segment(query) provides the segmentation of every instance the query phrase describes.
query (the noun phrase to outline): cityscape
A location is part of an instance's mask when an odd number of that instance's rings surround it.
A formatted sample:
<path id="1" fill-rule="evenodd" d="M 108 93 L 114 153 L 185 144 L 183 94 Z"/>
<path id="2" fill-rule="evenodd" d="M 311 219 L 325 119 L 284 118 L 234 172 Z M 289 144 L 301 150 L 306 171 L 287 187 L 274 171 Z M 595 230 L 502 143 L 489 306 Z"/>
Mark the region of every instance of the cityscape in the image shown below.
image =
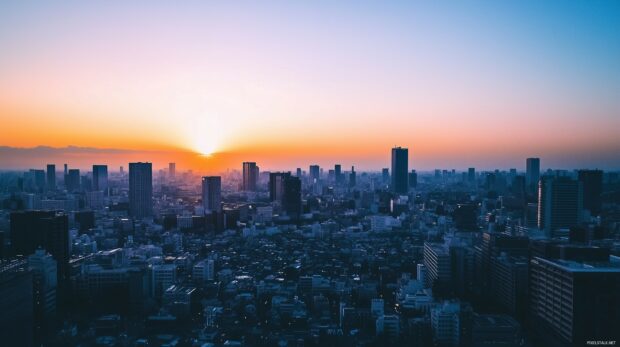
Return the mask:
<path id="1" fill-rule="evenodd" d="M 10 0 L 0 3 L 0 346 L 217 347 L 221 346 L 340 347 L 408 346 L 459 347 L 615 346 L 620 339 L 620 35 L 620 3 L 612 1 L 392 2 L 153 2 L 46 1 L 36 4 Z"/>

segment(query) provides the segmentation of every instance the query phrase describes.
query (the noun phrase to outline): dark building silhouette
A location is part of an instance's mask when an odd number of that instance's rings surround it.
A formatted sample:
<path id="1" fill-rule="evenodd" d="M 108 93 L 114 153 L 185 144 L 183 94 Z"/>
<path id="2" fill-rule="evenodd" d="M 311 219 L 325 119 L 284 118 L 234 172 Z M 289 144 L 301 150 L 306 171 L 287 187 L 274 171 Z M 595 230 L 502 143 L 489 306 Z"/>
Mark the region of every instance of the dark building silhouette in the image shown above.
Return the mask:
<path id="1" fill-rule="evenodd" d="M 65 283 L 68 278 L 69 271 L 68 267 L 70 255 L 69 246 L 68 216 L 63 213 L 52 211 L 25 211 L 21 212 L 14 212 L 10 214 L 11 246 L 14 255 L 29 255 L 34 253 L 36 249 L 41 248 L 49 252 L 57 263 L 58 269 L 58 283 Z"/>
<path id="2" fill-rule="evenodd" d="M 475 168 L 468 168 L 468 174 L 467 179 L 469 183 L 469 184 L 474 185 L 476 182 L 476 173 Z"/>
<path id="3" fill-rule="evenodd" d="M 334 168 L 335 182 L 338 184 L 342 183 L 343 179 L 342 170 L 341 171 L 341 166 L 340 164 L 336 164 Z"/>
<path id="4" fill-rule="evenodd" d="M 75 192 L 80 190 L 81 185 L 81 181 L 80 170 L 78 169 L 69 169 L 67 174 L 65 177 L 65 186 L 68 192 Z"/>
<path id="5" fill-rule="evenodd" d="M 47 190 L 56 190 L 56 176 L 55 165 L 53 164 L 47 164 L 46 173 L 46 182 Z"/>
<path id="6" fill-rule="evenodd" d="M 318 180 L 320 177 L 320 169 L 319 165 L 310 165 L 309 170 L 310 179 L 313 180 Z"/>
<path id="7" fill-rule="evenodd" d="M 620 266 L 615 262 L 579 262 L 568 260 L 551 260 L 538 257 L 534 257 L 530 262 L 530 310 L 532 317 L 532 326 L 545 338 L 544 345 L 586 345 L 588 341 L 617 341 L 620 337 L 620 270 Z"/>
<path id="8" fill-rule="evenodd" d="M 28 263 L 23 259 L 18 260 L 0 262 L 0 341 L 3 346 L 23 346 L 28 347 L 34 345 L 33 336 L 34 332 L 33 279 L 32 274 L 28 269 Z"/>
<path id="9" fill-rule="evenodd" d="M 418 179 L 416 170 L 412 170 L 409 174 L 409 187 L 411 188 L 415 188 L 417 187 Z"/>
<path id="10" fill-rule="evenodd" d="M 356 174 L 354 166 L 352 166 L 351 169 L 351 171 L 349 175 L 349 186 L 351 187 L 355 187 L 356 183 Z"/>
<path id="11" fill-rule="evenodd" d="M 401 194 L 407 194 L 408 190 L 408 149 L 406 148 L 397 147 L 392 149 L 391 160 L 391 188 L 393 192 Z"/>
<path id="12" fill-rule="evenodd" d="M 291 172 L 272 172 L 269 176 L 269 193 L 270 201 L 277 201 L 282 202 L 284 194 L 285 186 L 285 180 L 291 177 Z"/>
<path id="13" fill-rule="evenodd" d="M 568 229 L 579 225 L 580 220 L 580 216 L 582 212 L 583 200 L 582 183 L 567 177 L 543 177 L 539 183 L 538 212 L 538 228 L 545 231 L 546 235 L 552 237 L 557 236 L 558 229 Z"/>
<path id="14" fill-rule="evenodd" d="M 477 206 L 474 204 L 458 204 L 456 208 L 453 213 L 453 218 L 456 228 L 462 231 L 477 231 Z"/>
<path id="15" fill-rule="evenodd" d="M 221 176 L 206 176 L 202 178 L 202 201 L 205 212 L 205 214 L 212 212 L 220 213 L 222 211 L 221 204 Z"/>
<path id="16" fill-rule="evenodd" d="M 255 162 L 244 162 L 243 165 L 243 187 L 242 187 L 244 191 L 257 191 L 257 186 L 259 174 L 259 169 Z"/>
<path id="17" fill-rule="evenodd" d="M 299 218 L 302 210 L 301 193 L 301 180 L 297 177 L 288 176 L 284 180 L 284 190 L 282 200 L 282 205 L 287 215 L 293 218 Z"/>
<path id="18" fill-rule="evenodd" d="M 540 176 L 540 158 L 526 158 L 526 183 L 529 194 L 535 194 Z"/>
<path id="19" fill-rule="evenodd" d="M 96 191 L 102 191 L 107 192 L 108 188 L 108 170 L 107 165 L 93 165 L 93 169 L 92 173 L 93 177 L 92 188 Z"/>
<path id="20" fill-rule="evenodd" d="M 583 208 L 589 210 L 592 215 L 595 216 L 599 215 L 601 211 L 602 201 L 603 171 L 599 170 L 580 170 L 578 173 L 578 180 L 582 183 L 583 189 Z"/>
<path id="21" fill-rule="evenodd" d="M 390 181 L 390 177 L 389 168 L 383 168 L 382 171 L 382 182 L 384 183 L 388 183 Z"/>
<path id="22" fill-rule="evenodd" d="M 151 216 L 153 211 L 152 192 L 152 163 L 145 163 L 140 162 L 136 163 L 129 163 L 129 204 L 131 217 L 142 218 Z"/>
<path id="23" fill-rule="evenodd" d="M 31 173 L 32 171 L 34 177 L 34 181 L 37 191 L 42 192 L 45 190 L 46 186 L 46 172 L 43 170 L 31 170 Z"/>

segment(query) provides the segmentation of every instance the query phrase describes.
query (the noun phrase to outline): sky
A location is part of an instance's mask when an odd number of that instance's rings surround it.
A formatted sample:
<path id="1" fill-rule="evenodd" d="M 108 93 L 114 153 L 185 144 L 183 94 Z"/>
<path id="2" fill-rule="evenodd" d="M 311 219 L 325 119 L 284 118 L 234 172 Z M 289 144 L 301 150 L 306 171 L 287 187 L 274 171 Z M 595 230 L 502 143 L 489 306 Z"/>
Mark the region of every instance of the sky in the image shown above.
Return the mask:
<path id="1" fill-rule="evenodd" d="M 241 161 L 256 161 L 263 169 L 292 169 L 316 163 L 326 167 L 338 163 L 369 171 L 388 166 L 391 146 L 409 147 L 411 168 L 524 168 L 526 157 L 541 156 L 541 167 L 620 169 L 620 1 L 349 1 L 264 1 L 0 1 L 0 168 L 43 167 L 48 161 L 86 167 L 95 159 L 117 165 L 130 160 L 153 161 L 156 167 L 175 160 L 180 168 L 210 171 L 241 167 Z"/>

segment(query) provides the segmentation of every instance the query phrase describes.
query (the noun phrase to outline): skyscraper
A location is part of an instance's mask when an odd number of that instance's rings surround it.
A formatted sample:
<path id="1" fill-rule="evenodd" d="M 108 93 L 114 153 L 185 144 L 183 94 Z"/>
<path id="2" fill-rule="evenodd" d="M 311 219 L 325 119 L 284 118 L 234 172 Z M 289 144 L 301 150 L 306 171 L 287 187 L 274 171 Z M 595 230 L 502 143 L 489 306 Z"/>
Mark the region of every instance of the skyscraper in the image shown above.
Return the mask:
<path id="1" fill-rule="evenodd" d="M 255 162 L 244 162 L 243 165 L 243 187 L 242 187 L 244 191 L 257 191 L 257 186 L 259 171 L 259 169 Z"/>
<path id="2" fill-rule="evenodd" d="M 34 254 L 28 256 L 28 264 L 33 274 L 34 310 L 35 334 L 35 338 L 39 344 L 49 328 L 51 321 L 56 310 L 57 296 L 57 263 L 52 256 L 42 249 L 37 249 Z"/>
<path id="3" fill-rule="evenodd" d="M 468 174 L 467 178 L 468 182 L 470 185 L 474 185 L 476 181 L 476 172 L 475 168 L 468 168 Z"/>
<path id="4" fill-rule="evenodd" d="M 342 173 L 341 166 L 340 164 L 336 164 L 334 168 L 335 180 L 336 183 L 338 184 L 342 182 Z"/>
<path id="5" fill-rule="evenodd" d="M 580 221 L 580 217 L 583 206 L 583 191 L 581 182 L 565 177 L 543 177 L 539 183 L 538 206 L 538 228 L 544 230 L 547 236 L 553 237 L 558 229 L 567 229 L 578 225 Z"/>
<path id="6" fill-rule="evenodd" d="M 34 253 L 37 248 L 42 248 L 48 251 L 57 262 L 58 270 L 58 282 L 64 282 L 68 277 L 68 265 L 70 253 L 69 250 L 69 235 L 68 218 L 66 214 L 52 211 L 27 211 L 23 212 L 14 212 L 10 214 L 11 246 L 14 254 L 28 255 Z"/>
<path id="7" fill-rule="evenodd" d="M 540 158 L 526 158 L 526 183 L 527 189 L 529 194 L 534 194 L 538 186 L 538 182 L 540 178 Z"/>
<path id="8" fill-rule="evenodd" d="M 107 165 L 93 165 L 93 181 L 92 183 L 94 191 L 102 191 L 107 192 L 108 186 L 108 170 Z"/>
<path id="9" fill-rule="evenodd" d="M 286 212 L 289 217 L 293 218 L 299 218 L 302 209 L 301 194 L 301 180 L 297 177 L 289 176 L 284 179 L 284 189 L 282 201 L 283 208 Z"/>
<path id="10" fill-rule="evenodd" d="M 206 176 L 202 178 L 202 201 L 205 212 L 205 214 L 212 212 L 221 212 L 221 176 Z"/>
<path id="11" fill-rule="evenodd" d="M 320 177 L 320 169 L 319 165 L 310 165 L 309 169 L 310 179 L 313 180 L 318 180 Z"/>
<path id="12" fill-rule="evenodd" d="M 412 170 L 409 174 L 409 187 L 414 188 L 418 187 L 417 186 L 417 174 L 416 170 Z"/>
<path id="13" fill-rule="evenodd" d="M 129 200 L 130 214 L 136 218 L 142 218 L 151 216 L 153 207 L 152 202 L 152 164 L 147 162 L 148 163 L 137 162 L 139 163 L 129 163 Z"/>
<path id="14" fill-rule="evenodd" d="M 602 190 L 603 171 L 599 170 L 580 170 L 578 173 L 578 180 L 583 184 L 583 207 L 589 211 L 594 216 L 598 216 L 601 210 L 602 200 L 601 196 Z"/>
<path id="15" fill-rule="evenodd" d="M 81 183 L 80 170 L 78 169 L 69 169 L 67 174 L 65 177 L 65 185 L 68 192 L 75 192 L 80 190 Z"/>
<path id="16" fill-rule="evenodd" d="M 47 164 L 46 177 L 47 175 L 46 180 L 47 190 L 56 190 L 56 179 L 55 164 Z"/>
<path id="17" fill-rule="evenodd" d="M 171 180 L 175 179 L 176 171 L 176 163 L 169 163 L 168 173 Z"/>
<path id="18" fill-rule="evenodd" d="M 275 201 L 282 202 L 284 194 L 284 181 L 291 176 L 290 172 L 272 172 L 269 176 L 269 191 L 270 201 Z"/>
<path id="19" fill-rule="evenodd" d="M 354 166 L 351 167 L 351 172 L 349 178 L 349 186 L 351 187 L 355 187 L 356 183 L 356 174 Z"/>
<path id="20" fill-rule="evenodd" d="M 393 192 L 400 194 L 407 194 L 408 190 L 408 149 L 406 148 L 396 147 L 392 149 L 391 169 L 392 173 L 391 180 L 391 188 Z"/>

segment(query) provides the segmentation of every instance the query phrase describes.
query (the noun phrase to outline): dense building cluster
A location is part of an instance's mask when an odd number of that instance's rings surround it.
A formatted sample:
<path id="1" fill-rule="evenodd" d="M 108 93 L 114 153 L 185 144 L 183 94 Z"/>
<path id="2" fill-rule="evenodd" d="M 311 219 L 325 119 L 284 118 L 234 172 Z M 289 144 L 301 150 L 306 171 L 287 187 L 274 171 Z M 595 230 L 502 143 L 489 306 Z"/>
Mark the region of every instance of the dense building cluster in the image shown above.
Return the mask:
<path id="1" fill-rule="evenodd" d="M 620 322 L 620 173 L 595 170 L 541 170 L 540 158 L 527 158 L 525 171 L 436 170 L 431 172 L 410 170 L 408 149 L 399 147 L 391 151 L 391 167 L 375 172 L 344 171 L 338 163 L 331 170 L 315 165 L 289 172 L 268 172 L 251 161 L 220 176 L 199 176 L 190 171 L 178 171 L 174 163 L 155 172 L 151 163 L 130 163 L 127 170 L 110 171 L 106 165 L 94 165 L 88 173 L 65 165 L 62 173 L 51 163 L 46 170 L 0 173 L 0 340 L 16 346 L 241 346 L 372 346 L 395 345 L 420 346 L 568 346 L 619 340 Z"/>

